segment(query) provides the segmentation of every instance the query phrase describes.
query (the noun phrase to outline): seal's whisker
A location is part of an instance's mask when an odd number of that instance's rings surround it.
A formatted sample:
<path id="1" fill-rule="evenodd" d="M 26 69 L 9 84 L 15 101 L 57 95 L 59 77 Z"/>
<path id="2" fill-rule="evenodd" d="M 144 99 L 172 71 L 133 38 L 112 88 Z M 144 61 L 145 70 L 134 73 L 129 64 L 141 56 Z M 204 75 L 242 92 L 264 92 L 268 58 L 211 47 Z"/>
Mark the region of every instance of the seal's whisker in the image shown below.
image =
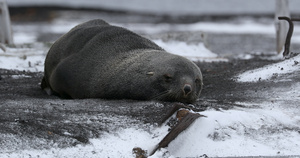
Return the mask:
<path id="1" fill-rule="evenodd" d="M 164 91 L 149 98 L 151 100 L 160 100 L 160 99 L 165 97 L 166 95 L 170 94 L 170 90 L 165 90 L 167 91 Z"/>
<path id="2" fill-rule="evenodd" d="M 177 98 L 175 99 L 181 98 L 181 92 L 182 91 L 178 90 L 169 95 L 170 98 Z"/>

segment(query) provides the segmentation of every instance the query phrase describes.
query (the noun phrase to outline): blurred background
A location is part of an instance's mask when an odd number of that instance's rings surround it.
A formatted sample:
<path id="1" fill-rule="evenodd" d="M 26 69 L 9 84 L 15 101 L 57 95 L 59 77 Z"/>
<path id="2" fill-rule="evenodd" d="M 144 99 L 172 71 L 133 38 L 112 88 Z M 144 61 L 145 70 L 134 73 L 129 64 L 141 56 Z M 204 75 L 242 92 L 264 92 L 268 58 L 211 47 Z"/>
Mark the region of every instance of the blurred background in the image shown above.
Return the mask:
<path id="1" fill-rule="evenodd" d="M 276 55 L 282 52 L 288 26 L 286 21 L 282 21 L 280 26 L 281 34 L 279 44 L 278 37 L 278 32 L 279 22 L 276 17 L 281 16 L 299 17 L 300 13 L 299 7 L 300 1 L 296 0 L 251 0 L 247 1 L 233 0 L 151 0 L 76 0 L 69 1 L 53 0 L 0 0 L 3 7 L 7 5 L 11 23 L 11 42 L 5 42 L 17 47 L 27 47 L 38 49 L 35 54 L 41 53 L 45 54 L 53 42 L 77 24 L 93 19 L 102 19 L 114 25 L 121 26 L 129 29 L 155 41 L 156 43 L 170 51 L 181 51 L 183 56 L 189 56 L 196 60 L 203 60 L 207 59 L 216 60 L 221 60 L 238 57 L 243 58 L 248 58 L 250 54 L 259 54 Z M 296 23 L 292 40 L 291 50 L 300 50 L 300 27 Z M 204 51 L 215 54 L 216 55 L 207 55 Z M 179 47 L 182 41 L 186 46 Z M 6 20 L 0 20 L 1 26 Z M 23 51 L 17 50 L 14 52 L 21 52 Z"/>
<path id="2" fill-rule="evenodd" d="M 54 9 L 88 9 L 86 10 L 92 9 L 105 12 L 114 12 L 133 13 L 158 15 L 173 16 L 199 16 L 197 17 L 206 16 L 226 16 L 249 15 L 258 16 L 273 15 L 275 10 L 275 6 L 276 0 L 263 0 L 265 1 L 257 0 L 242 1 L 236 0 L 184 0 L 186 1 L 178 0 L 150 0 L 152 1 L 144 0 L 74 0 L 70 1 L 52 0 L 7 0 L 8 4 L 16 13 L 18 8 L 25 7 L 46 7 Z M 290 10 L 292 14 L 300 14 L 299 6 L 300 2 L 296 0 L 289 0 L 290 5 Z M 190 21 L 187 19 L 180 19 L 183 21 Z M 201 18 L 197 19 L 201 21 Z"/>

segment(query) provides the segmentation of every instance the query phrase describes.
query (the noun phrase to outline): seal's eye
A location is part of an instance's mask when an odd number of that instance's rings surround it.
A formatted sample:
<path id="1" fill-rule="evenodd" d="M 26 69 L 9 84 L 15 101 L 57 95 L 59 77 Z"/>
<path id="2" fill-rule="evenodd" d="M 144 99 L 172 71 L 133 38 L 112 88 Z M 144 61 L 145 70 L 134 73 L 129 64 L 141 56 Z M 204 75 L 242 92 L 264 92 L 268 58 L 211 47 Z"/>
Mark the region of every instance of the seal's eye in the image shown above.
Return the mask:
<path id="1" fill-rule="evenodd" d="M 172 76 L 169 74 L 165 74 L 164 76 L 165 82 L 167 82 L 168 83 L 172 81 Z"/>
<path id="2" fill-rule="evenodd" d="M 200 83 L 201 81 L 198 77 L 195 81 L 196 84 Z"/>

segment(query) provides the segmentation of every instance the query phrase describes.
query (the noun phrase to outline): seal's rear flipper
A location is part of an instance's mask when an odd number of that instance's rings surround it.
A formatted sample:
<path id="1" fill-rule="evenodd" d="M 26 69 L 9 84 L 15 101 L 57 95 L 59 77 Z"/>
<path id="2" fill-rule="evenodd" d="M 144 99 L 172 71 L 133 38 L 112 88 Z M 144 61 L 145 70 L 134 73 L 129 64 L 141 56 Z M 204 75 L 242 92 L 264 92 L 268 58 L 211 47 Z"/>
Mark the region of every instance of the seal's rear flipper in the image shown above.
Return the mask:
<path id="1" fill-rule="evenodd" d="M 53 93 L 53 91 L 48 87 L 43 90 L 49 95 L 52 95 Z"/>
<path id="2" fill-rule="evenodd" d="M 41 89 L 46 89 L 44 88 L 48 87 L 46 81 L 45 80 L 45 76 L 44 76 L 41 82 Z"/>
<path id="3" fill-rule="evenodd" d="M 43 89 L 48 95 L 52 95 L 53 93 L 53 92 L 49 86 L 48 85 L 45 79 L 45 78 L 44 76 L 41 82 L 41 89 Z"/>

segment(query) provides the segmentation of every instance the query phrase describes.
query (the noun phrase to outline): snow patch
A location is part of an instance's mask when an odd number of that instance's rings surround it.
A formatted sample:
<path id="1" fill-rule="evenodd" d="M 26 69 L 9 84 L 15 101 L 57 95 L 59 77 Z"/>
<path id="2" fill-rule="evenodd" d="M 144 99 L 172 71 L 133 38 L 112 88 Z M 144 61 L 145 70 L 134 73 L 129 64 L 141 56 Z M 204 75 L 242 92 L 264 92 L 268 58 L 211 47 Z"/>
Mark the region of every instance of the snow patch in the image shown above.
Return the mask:
<path id="1" fill-rule="evenodd" d="M 32 77 L 27 75 L 21 74 L 23 75 L 12 75 L 10 76 L 14 79 L 26 78 L 30 78 Z"/>
<path id="2" fill-rule="evenodd" d="M 299 55 L 292 58 L 284 60 L 280 62 L 264 66 L 265 67 L 258 68 L 253 70 L 249 70 L 237 76 L 237 81 L 240 82 L 254 82 L 266 80 L 272 80 L 272 78 L 276 78 L 281 76 L 285 74 L 293 73 L 300 70 L 300 55 Z"/>
<path id="3" fill-rule="evenodd" d="M 297 120 L 295 120 L 288 115 L 284 114 L 281 110 L 273 110 L 271 113 L 270 110 L 258 109 L 244 110 L 246 109 L 234 109 L 236 110 L 218 111 L 209 111 L 201 112 L 201 114 L 206 115 L 206 118 L 200 118 L 193 123 L 186 131 L 181 134 L 173 141 L 169 145 L 167 149 L 174 157 L 194 157 L 201 156 L 205 154 L 211 157 L 245 156 L 270 156 L 291 155 L 300 154 L 299 148 L 300 144 L 299 145 L 300 137 L 298 131 L 285 129 L 286 126 L 291 127 L 297 127 Z"/>
<path id="4" fill-rule="evenodd" d="M 44 61 L 46 52 L 47 51 L 42 48 L 41 49 L 37 48 L 14 48 L 6 47 L 6 52 L 0 50 L 0 68 L 5 69 L 11 69 L 15 70 L 36 72 L 45 70 L 44 69 Z"/>
<path id="5" fill-rule="evenodd" d="M 176 41 L 171 41 L 165 42 L 162 40 L 154 40 L 155 43 L 167 51 L 167 52 L 178 55 L 183 56 L 191 60 L 196 61 L 208 61 L 206 62 L 213 61 L 228 61 L 227 59 L 223 58 L 219 58 L 218 55 L 212 52 L 208 49 L 207 49 L 203 43 L 193 44 L 187 44 L 186 42 Z"/>
<path id="6" fill-rule="evenodd" d="M 300 154 L 299 148 L 300 136 L 298 130 L 300 116 L 296 119 L 291 115 L 285 111 L 279 108 L 265 109 L 251 109 L 238 108 L 224 111 L 209 110 L 200 113 L 208 117 L 202 117 L 196 120 L 188 129 L 184 131 L 167 146 L 169 147 L 158 150 L 151 158 L 170 157 L 196 157 L 204 155 L 212 157 L 245 156 L 273 156 L 296 155 Z M 101 138 L 89 139 L 90 143 L 85 145 L 78 145 L 74 147 L 66 148 L 55 148 L 40 150 L 19 150 L 12 152 L 0 153 L 0 157 L 42 157 L 86 157 L 90 158 L 97 157 L 133 157 L 132 148 L 139 147 L 148 152 L 148 155 L 168 132 L 168 126 L 150 127 L 150 131 L 146 131 L 142 129 L 130 128 L 104 134 Z"/>
<path id="7" fill-rule="evenodd" d="M 229 24 L 231 23 L 219 23 L 209 22 L 201 23 L 200 22 L 189 26 L 188 30 L 199 31 L 199 30 L 207 32 L 222 33 L 235 33 L 239 34 L 246 33 L 270 34 L 274 34 L 275 33 L 275 29 L 274 24 L 263 24 L 252 22 L 246 22 L 234 24 L 235 23 Z"/>
<path id="8" fill-rule="evenodd" d="M 31 32 L 32 33 L 18 32 L 14 32 L 13 37 L 15 45 L 16 44 L 32 43 L 37 41 L 37 36 L 36 34 Z"/>
<path id="9" fill-rule="evenodd" d="M 27 71 L 36 72 L 44 70 L 44 62 L 47 52 L 49 48 L 42 46 L 36 46 L 33 48 L 26 47 L 26 45 L 19 45 L 22 47 L 16 48 L 6 47 L 6 52 L 0 50 L 0 61 L 0 68 L 7 69 L 11 69 L 23 71 L 23 70 Z M 220 58 L 214 53 L 213 53 L 205 47 L 203 43 L 193 44 L 188 44 L 184 42 L 176 41 L 163 42 L 164 41 L 160 40 L 153 41 L 170 53 L 186 57 L 191 60 L 198 61 L 228 61 L 224 58 Z"/>
<path id="10" fill-rule="evenodd" d="M 139 32 L 143 32 L 147 34 L 156 34 L 164 32 L 175 31 L 197 31 L 213 33 L 218 33 L 225 34 L 223 33 L 238 34 L 260 34 L 274 36 L 275 34 L 275 26 L 272 22 L 268 24 L 258 23 L 254 21 L 245 21 L 243 22 L 238 23 L 218 22 L 200 22 L 188 24 L 172 24 L 162 23 L 158 24 L 142 23 L 119 24 L 115 24 L 121 26 L 122 26 L 131 30 Z M 299 34 L 300 32 L 300 26 L 296 26 L 295 25 L 294 34 Z"/>
<path id="11" fill-rule="evenodd" d="M 163 127 L 158 129 L 154 129 L 151 133 L 143 130 L 131 128 L 121 130 L 116 132 L 108 133 L 97 139 L 89 139 L 90 143 L 86 145 L 78 145 L 74 147 L 66 148 L 62 149 L 58 148 L 54 148 L 42 150 L 20 150 L 9 153 L 0 153 L 0 157 L 25 157 L 23 158 L 36 157 L 50 158 L 57 157 L 85 157 L 89 158 L 110 157 L 134 157 L 133 152 L 132 154 L 132 149 L 136 147 L 140 147 L 146 151 L 151 152 L 156 144 L 161 140 L 163 136 L 167 134 L 167 127 Z"/>

